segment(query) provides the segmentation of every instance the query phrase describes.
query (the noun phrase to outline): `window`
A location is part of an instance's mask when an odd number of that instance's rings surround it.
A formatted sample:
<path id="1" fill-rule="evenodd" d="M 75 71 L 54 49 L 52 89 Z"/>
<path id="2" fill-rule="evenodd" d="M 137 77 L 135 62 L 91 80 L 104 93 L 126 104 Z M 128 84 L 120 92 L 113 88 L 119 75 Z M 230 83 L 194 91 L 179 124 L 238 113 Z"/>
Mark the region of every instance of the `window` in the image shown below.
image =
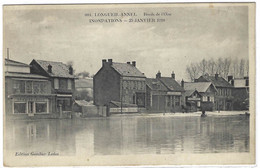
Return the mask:
<path id="1" fill-rule="evenodd" d="M 197 102 L 197 107 L 200 107 L 200 101 Z"/>
<path id="2" fill-rule="evenodd" d="M 180 106 L 180 98 L 181 97 L 177 96 L 175 98 L 175 106 Z"/>
<path id="3" fill-rule="evenodd" d="M 68 86 L 67 81 L 66 79 L 65 79 L 59 79 L 59 89 L 66 90 L 67 88 L 67 84 Z"/>
<path id="4" fill-rule="evenodd" d="M 54 81 L 54 89 L 59 89 L 59 79 L 55 78 Z"/>
<path id="5" fill-rule="evenodd" d="M 167 96 L 166 98 L 167 106 L 169 107 L 171 103 L 169 102 L 171 101 L 170 96 Z"/>
<path id="6" fill-rule="evenodd" d="M 208 101 L 210 101 L 210 97 L 208 95 L 207 100 Z"/>
<path id="7" fill-rule="evenodd" d="M 214 102 L 214 97 L 211 96 L 210 98 L 210 102 Z"/>
<path id="8" fill-rule="evenodd" d="M 36 113 L 47 113 L 47 102 L 37 102 L 35 103 L 36 109 Z"/>
<path id="9" fill-rule="evenodd" d="M 202 100 L 203 98 L 203 102 L 207 101 L 207 96 L 203 96 Z"/>
<path id="10" fill-rule="evenodd" d="M 13 87 L 13 93 L 25 93 L 25 81 L 21 81 L 17 80 L 15 82 L 14 80 Z"/>
<path id="11" fill-rule="evenodd" d="M 72 80 L 70 79 L 68 79 L 68 90 L 71 90 L 72 88 Z M 124 88 L 126 85 L 125 80 L 124 82 Z"/>
<path id="12" fill-rule="evenodd" d="M 32 93 L 32 81 L 26 81 L 26 93 Z"/>
<path id="13" fill-rule="evenodd" d="M 14 105 L 14 113 L 17 114 L 22 113 L 20 114 L 25 114 L 26 112 L 26 103 L 24 102 L 15 102 Z"/>

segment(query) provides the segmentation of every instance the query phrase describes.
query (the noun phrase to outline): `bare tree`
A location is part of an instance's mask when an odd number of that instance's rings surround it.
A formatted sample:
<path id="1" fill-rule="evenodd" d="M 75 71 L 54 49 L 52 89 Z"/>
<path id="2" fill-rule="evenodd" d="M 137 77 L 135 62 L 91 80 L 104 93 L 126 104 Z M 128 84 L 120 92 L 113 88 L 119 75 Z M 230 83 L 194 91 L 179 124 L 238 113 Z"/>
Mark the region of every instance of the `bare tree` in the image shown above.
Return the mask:
<path id="1" fill-rule="evenodd" d="M 199 75 L 199 71 L 198 64 L 196 64 L 192 63 L 189 68 L 188 66 L 186 69 L 186 71 L 189 76 L 191 81 L 195 81 L 193 80 L 196 79 Z"/>
<path id="2" fill-rule="evenodd" d="M 204 75 L 205 74 L 207 70 L 208 63 L 204 58 L 198 65 L 198 69 L 200 70 L 200 74 Z"/>
<path id="3" fill-rule="evenodd" d="M 238 60 L 237 58 L 233 59 L 229 58 L 220 58 L 216 59 L 212 59 L 208 60 L 204 59 L 197 63 L 191 63 L 191 64 L 187 66 L 186 71 L 191 81 L 192 81 L 202 75 L 208 74 L 213 75 L 216 73 L 217 73 L 221 76 L 226 79 L 228 75 L 232 75 L 235 77 L 243 77 L 243 76 L 248 74 L 249 68 L 249 64 L 248 60 L 242 59 Z"/>
<path id="4" fill-rule="evenodd" d="M 243 59 L 241 59 L 239 69 L 239 77 L 244 77 L 245 64 L 245 60 Z"/>

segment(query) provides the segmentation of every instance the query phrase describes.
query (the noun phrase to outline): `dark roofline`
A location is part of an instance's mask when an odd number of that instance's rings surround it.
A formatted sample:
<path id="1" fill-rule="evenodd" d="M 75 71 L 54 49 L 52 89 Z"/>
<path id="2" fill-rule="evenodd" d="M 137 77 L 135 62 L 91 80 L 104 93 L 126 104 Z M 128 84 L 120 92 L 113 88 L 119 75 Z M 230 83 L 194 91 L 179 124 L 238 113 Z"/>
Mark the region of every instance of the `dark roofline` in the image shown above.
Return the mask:
<path id="1" fill-rule="evenodd" d="M 146 78 L 146 77 L 137 67 L 132 65 L 132 64 L 123 63 L 117 62 L 113 62 L 111 66 L 111 68 L 115 70 L 117 72 L 118 72 L 119 75 L 123 77 L 129 77 L 142 78 Z M 113 67 L 113 65 L 114 63 L 119 64 L 123 64 L 133 66 L 131 67 L 135 68 L 143 74 L 143 76 L 127 76 L 123 75 L 114 68 L 116 67 Z"/>
<path id="2" fill-rule="evenodd" d="M 5 61 L 11 61 L 15 63 L 22 64 L 20 65 L 12 65 L 15 66 L 20 66 L 29 67 L 31 66 L 25 63 L 16 61 L 9 59 L 5 58 Z"/>
<path id="3" fill-rule="evenodd" d="M 173 78 L 171 77 L 162 77 L 158 78 L 165 87 L 171 91 L 173 90 L 170 88 L 161 80 L 159 79 L 166 78 L 172 79 L 183 89 L 181 90 L 176 91 L 178 92 L 185 92 L 184 88 Z"/>
<path id="4" fill-rule="evenodd" d="M 43 60 L 39 60 L 33 59 L 30 64 L 32 64 L 33 61 L 37 63 L 42 70 L 43 72 L 44 70 L 45 74 L 47 74 L 48 77 L 53 78 L 66 78 L 64 79 L 68 78 L 73 79 L 77 79 L 79 78 L 74 75 L 73 76 L 75 77 L 63 77 L 54 75 L 50 75 L 41 65 L 38 61 L 43 61 L 53 63 L 61 63 L 65 65 L 67 65 L 62 62 L 49 61 Z"/>

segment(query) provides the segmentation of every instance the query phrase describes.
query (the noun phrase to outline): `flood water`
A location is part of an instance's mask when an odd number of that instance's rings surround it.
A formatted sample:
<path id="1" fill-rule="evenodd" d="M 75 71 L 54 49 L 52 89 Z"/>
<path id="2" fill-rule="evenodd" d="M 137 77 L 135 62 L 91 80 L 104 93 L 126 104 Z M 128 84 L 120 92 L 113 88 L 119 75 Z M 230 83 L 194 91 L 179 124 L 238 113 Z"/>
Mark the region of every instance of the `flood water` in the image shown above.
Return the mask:
<path id="1" fill-rule="evenodd" d="M 59 120 L 60 119 L 28 121 L 11 121 L 6 123 L 6 127 L 5 146 L 8 151 L 21 152 L 55 152 L 61 155 L 76 155 L 83 152 L 88 155 L 116 155 L 139 154 L 166 154 L 189 153 L 220 153 L 249 152 L 249 118 L 243 115 L 239 116 L 215 116 L 202 118 L 198 117 L 157 117 L 127 116 L 103 118 L 73 119 Z"/>

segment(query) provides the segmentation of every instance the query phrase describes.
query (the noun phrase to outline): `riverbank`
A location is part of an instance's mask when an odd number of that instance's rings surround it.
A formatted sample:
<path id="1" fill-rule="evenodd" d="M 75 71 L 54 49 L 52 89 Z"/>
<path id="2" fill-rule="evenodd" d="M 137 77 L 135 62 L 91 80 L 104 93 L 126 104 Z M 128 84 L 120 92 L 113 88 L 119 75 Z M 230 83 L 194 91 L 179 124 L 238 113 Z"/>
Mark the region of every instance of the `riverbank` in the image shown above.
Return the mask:
<path id="1" fill-rule="evenodd" d="M 199 112 L 183 113 L 138 113 L 120 114 L 113 114 L 108 117 L 116 117 L 129 116 L 139 116 L 156 117 L 190 117 L 188 116 L 200 117 L 202 113 L 200 110 Z M 209 116 L 224 116 L 241 115 L 246 115 L 244 114 L 248 111 L 219 111 L 221 112 L 215 111 L 213 112 L 209 111 L 211 112 L 206 112 L 206 115 Z"/>

